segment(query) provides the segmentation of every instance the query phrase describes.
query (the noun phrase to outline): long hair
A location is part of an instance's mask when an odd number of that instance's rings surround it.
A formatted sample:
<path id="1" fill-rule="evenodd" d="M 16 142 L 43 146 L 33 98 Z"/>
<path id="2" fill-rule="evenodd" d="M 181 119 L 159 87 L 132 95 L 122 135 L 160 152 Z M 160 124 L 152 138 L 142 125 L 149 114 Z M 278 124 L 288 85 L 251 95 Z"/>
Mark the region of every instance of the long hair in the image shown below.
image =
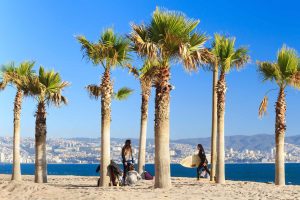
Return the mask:
<path id="1" fill-rule="evenodd" d="M 126 140 L 125 143 L 124 148 L 123 146 L 124 151 L 124 155 L 128 155 L 128 153 L 132 154 L 131 140 Z"/>
<path id="2" fill-rule="evenodd" d="M 205 153 L 204 149 L 202 145 L 203 144 L 198 144 L 197 147 L 198 147 L 200 152 Z"/>

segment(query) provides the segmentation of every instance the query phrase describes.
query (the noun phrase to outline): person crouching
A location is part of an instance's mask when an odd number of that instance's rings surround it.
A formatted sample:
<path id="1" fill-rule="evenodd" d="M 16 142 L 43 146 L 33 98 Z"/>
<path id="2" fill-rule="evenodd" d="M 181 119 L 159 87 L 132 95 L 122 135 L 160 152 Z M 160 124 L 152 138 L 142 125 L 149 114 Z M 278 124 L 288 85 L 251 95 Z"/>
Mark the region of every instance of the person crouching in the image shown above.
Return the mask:
<path id="1" fill-rule="evenodd" d="M 136 171 L 135 170 L 134 166 L 133 164 L 129 164 L 128 169 L 129 167 L 129 169 L 126 174 L 125 185 L 127 185 L 131 186 L 136 184 L 141 178 L 140 174 Z"/>

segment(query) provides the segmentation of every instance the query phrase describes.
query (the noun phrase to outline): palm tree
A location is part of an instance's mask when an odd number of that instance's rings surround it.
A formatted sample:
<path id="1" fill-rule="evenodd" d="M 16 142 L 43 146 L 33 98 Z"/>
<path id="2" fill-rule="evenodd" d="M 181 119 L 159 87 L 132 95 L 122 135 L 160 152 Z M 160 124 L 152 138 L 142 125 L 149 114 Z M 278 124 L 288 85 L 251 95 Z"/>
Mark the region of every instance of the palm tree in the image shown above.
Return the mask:
<path id="1" fill-rule="evenodd" d="M 275 142 L 276 146 L 275 169 L 275 185 L 285 185 L 285 158 L 284 143 L 286 127 L 286 97 L 285 90 L 287 86 L 292 86 L 296 88 L 296 89 L 300 89 L 300 61 L 299 57 L 294 49 L 289 48 L 284 45 L 278 52 L 276 62 L 258 62 L 258 70 L 264 82 L 268 80 L 274 82 L 278 85 L 279 92 L 275 108 L 276 115 L 275 124 Z M 268 102 L 268 98 L 269 97 L 265 96 L 260 106 L 259 111 L 259 116 L 262 117 L 266 113 Z"/>
<path id="2" fill-rule="evenodd" d="M 141 111 L 140 132 L 139 146 L 138 163 L 138 172 L 141 174 L 144 170 L 145 163 L 146 149 L 146 139 L 147 131 L 148 111 L 148 105 L 151 92 L 151 88 L 152 84 L 151 79 L 143 78 L 142 79 L 141 77 L 140 82 L 142 93 Z"/>
<path id="3" fill-rule="evenodd" d="M 224 161 L 225 159 L 225 155 L 224 148 L 225 150 L 224 139 L 224 126 L 225 104 L 225 96 L 227 88 L 226 85 L 225 76 L 231 69 L 235 68 L 239 69 L 245 65 L 249 60 L 248 52 L 247 48 L 242 47 L 235 50 L 235 38 L 228 38 L 227 37 L 216 34 L 215 33 L 213 46 L 212 51 L 215 57 L 215 61 L 219 67 L 220 71 L 219 79 L 217 85 L 217 150 L 217 170 L 216 183 L 225 183 L 225 165 Z"/>
<path id="4" fill-rule="evenodd" d="M 3 88 L 8 84 L 10 84 L 14 86 L 17 90 L 14 102 L 14 120 L 13 143 L 13 163 L 12 180 L 20 181 L 22 180 L 21 176 L 20 153 L 20 120 L 22 105 L 22 101 L 24 93 L 22 92 L 25 90 L 24 86 L 24 82 L 23 80 L 27 78 L 32 76 L 34 72 L 32 69 L 34 65 L 34 62 L 23 61 L 19 66 L 15 66 L 14 63 L 9 64 L 4 66 L 1 71 L 2 71 L 3 76 L 1 84 Z"/>
<path id="5" fill-rule="evenodd" d="M 211 168 L 210 181 L 215 181 L 216 176 L 216 172 L 217 152 L 217 94 L 216 89 L 217 91 L 218 72 L 218 63 L 214 58 L 211 63 L 212 66 L 211 66 L 213 74 L 212 95 L 212 119 L 211 138 Z"/>
<path id="6" fill-rule="evenodd" d="M 100 180 L 100 186 L 109 186 L 109 177 L 107 173 L 107 168 L 110 163 L 110 132 L 111 110 L 111 102 L 113 95 L 113 86 L 110 75 L 111 75 L 111 70 L 117 66 L 125 66 L 129 60 L 129 47 L 130 41 L 123 37 L 116 35 L 112 29 L 107 29 L 102 33 L 98 42 L 94 43 L 90 42 L 83 36 L 78 36 L 77 39 L 82 47 L 83 55 L 87 58 L 93 62 L 93 64 L 103 66 L 104 72 L 101 78 L 101 83 L 99 86 L 95 85 L 91 85 L 86 88 L 96 97 L 101 96 L 101 145 Z"/>
<path id="7" fill-rule="evenodd" d="M 130 37 L 133 42 L 137 52 L 141 57 L 145 57 L 151 60 L 156 60 L 159 64 L 154 66 L 158 71 L 154 85 L 156 89 L 155 100 L 155 188 L 167 188 L 171 186 L 170 175 L 169 133 L 169 118 L 170 96 L 170 92 L 172 89 L 170 82 L 170 64 L 179 60 L 183 62 L 185 69 L 191 71 L 197 69 L 197 66 L 207 59 L 210 55 L 208 51 L 203 46 L 207 38 L 205 34 L 199 34 L 194 31 L 200 21 L 196 20 L 188 19 L 185 15 L 179 12 L 163 10 L 157 8 L 154 12 L 150 23 L 146 25 L 132 25 L 133 32 L 131 33 Z"/>
<path id="8" fill-rule="evenodd" d="M 69 85 L 69 83 L 61 80 L 60 74 L 53 70 L 49 71 L 45 71 L 42 65 L 39 69 L 39 74 L 33 77 L 28 79 L 25 83 L 27 94 L 33 96 L 37 102 L 37 110 L 35 115 L 36 119 L 35 126 L 35 183 L 47 183 L 47 171 L 46 148 L 46 137 L 47 133 L 46 120 L 46 105 L 53 105 L 58 107 L 63 104 L 67 104 L 67 99 L 62 95 L 63 89 Z"/>
<path id="9" fill-rule="evenodd" d="M 154 77 L 154 73 L 149 71 L 147 73 L 143 73 L 145 69 L 149 67 L 149 65 L 153 65 L 153 63 L 149 60 L 145 60 L 144 65 L 140 70 L 138 70 L 132 66 L 128 66 L 129 70 L 135 77 L 139 79 L 141 90 L 142 101 L 141 102 L 141 111 L 140 132 L 139 144 L 138 165 L 138 171 L 140 174 L 144 171 L 146 156 L 146 140 L 147 132 L 148 112 L 148 108 L 149 100 L 151 93 L 152 81 L 153 83 Z"/>

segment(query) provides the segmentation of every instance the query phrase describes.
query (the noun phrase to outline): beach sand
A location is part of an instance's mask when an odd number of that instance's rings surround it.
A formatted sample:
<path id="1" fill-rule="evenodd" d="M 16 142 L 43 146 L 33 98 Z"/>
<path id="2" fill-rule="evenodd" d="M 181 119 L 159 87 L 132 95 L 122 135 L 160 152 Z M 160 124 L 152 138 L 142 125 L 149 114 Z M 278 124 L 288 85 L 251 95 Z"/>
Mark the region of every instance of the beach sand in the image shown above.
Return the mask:
<path id="1" fill-rule="evenodd" d="M 48 176 L 48 184 L 39 184 L 33 183 L 33 176 L 23 176 L 23 182 L 10 182 L 10 175 L 0 175 L 0 200 L 29 200 L 42 199 L 52 200 L 61 199 L 65 200 L 72 199 L 78 200 L 107 199 L 115 199 L 117 200 L 124 199 L 128 200 L 133 199 L 143 200 L 152 199 L 178 199 L 182 200 L 199 199 L 204 199 L 208 200 L 213 199 L 231 199 L 244 199 L 242 200 L 250 199 L 254 200 L 259 199 L 274 199 L 279 200 L 283 199 L 300 200 L 300 186 L 286 186 L 282 187 L 271 184 L 239 181 L 227 181 L 227 185 L 218 185 L 214 183 L 210 183 L 208 180 L 202 179 L 200 181 L 190 178 L 172 178 L 172 188 L 168 190 L 153 188 L 153 181 L 141 181 L 135 186 L 100 188 L 96 186 L 98 177 L 64 176 Z"/>

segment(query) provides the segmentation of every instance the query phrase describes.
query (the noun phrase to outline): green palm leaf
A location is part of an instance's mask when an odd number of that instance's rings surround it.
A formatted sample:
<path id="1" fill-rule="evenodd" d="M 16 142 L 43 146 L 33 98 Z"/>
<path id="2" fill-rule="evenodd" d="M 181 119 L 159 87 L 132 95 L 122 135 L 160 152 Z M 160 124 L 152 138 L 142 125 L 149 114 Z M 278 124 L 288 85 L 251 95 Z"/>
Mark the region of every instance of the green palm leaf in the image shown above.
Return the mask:
<path id="1" fill-rule="evenodd" d="M 261 76 L 263 80 L 264 81 L 269 80 L 273 81 L 274 79 L 275 81 L 280 79 L 280 74 L 278 69 L 276 65 L 276 64 L 268 62 L 257 62 L 258 67 L 258 71 Z"/>
<path id="2" fill-rule="evenodd" d="M 133 90 L 129 88 L 125 87 L 124 87 L 120 89 L 114 94 L 114 98 L 117 100 L 126 100 L 133 92 Z"/>
<path id="3" fill-rule="evenodd" d="M 299 56 L 295 50 L 284 45 L 278 52 L 277 55 L 277 60 L 274 62 L 269 62 L 265 61 L 263 62 L 257 61 L 258 69 L 263 81 L 269 80 L 271 81 L 275 81 L 279 88 L 284 91 L 285 87 L 289 85 L 294 87 L 300 90 L 300 67 Z M 265 96 L 259 108 L 259 116 L 262 117 L 266 111 L 267 104 L 267 97 Z"/>
<path id="4" fill-rule="evenodd" d="M 29 61 L 24 61 L 18 66 L 15 65 L 14 62 L 12 62 L 6 65 L 3 65 L 1 71 L 2 76 L 0 86 L 0 88 L 4 89 L 5 88 L 7 84 L 11 84 L 17 88 L 17 89 L 24 90 L 24 79 L 26 79 L 34 74 L 33 65 L 34 67 L 35 62 Z"/>
<path id="5" fill-rule="evenodd" d="M 245 65 L 249 60 L 250 58 L 248 54 L 248 49 L 244 47 L 239 48 L 235 50 L 235 43 L 236 39 L 233 37 L 227 37 L 217 34 L 215 34 L 211 52 L 213 53 L 215 58 L 217 59 L 218 65 L 219 63 L 221 69 L 219 70 L 226 72 L 230 71 L 233 67 L 239 69 Z"/>
<path id="6" fill-rule="evenodd" d="M 93 64 L 101 64 L 105 69 L 106 67 L 125 66 L 130 60 L 129 54 L 130 46 L 130 42 L 128 39 L 118 35 L 114 33 L 113 29 L 106 29 L 101 35 L 99 41 L 94 43 L 89 41 L 83 36 L 77 36 L 76 38 L 81 45 L 81 49 L 83 53 L 83 57 L 84 57 L 93 62 Z"/>
<path id="7" fill-rule="evenodd" d="M 204 46 L 204 44 L 208 38 L 205 34 L 196 33 L 195 30 L 200 21 L 188 18 L 181 12 L 165 10 L 165 9 L 156 8 L 152 16 L 150 24 L 132 25 L 132 33 L 128 36 L 132 42 L 132 50 L 138 53 L 142 58 L 156 61 L 160 63 L 160 66 L 169 66 L 169 62 L 174 61 L 182 61 L 185 67 L 188 71 L 192 70 L 196 70 L 198 66 L 207 63 L 213 59 L 212 55 Z M 154 65 L 152 66 L 156 67 L 159 65 Z"/>
<path id="8" fill-rule="evenodd" d="M 62 81 L 60 76 L 59 73 L 55 72 L 54 70 L 46 71 L 43 66 L 40 66 L 39 70 L 39 74 L 29 78 L 30 79 L 26 79 L 24 86 L 27 95 L 35 96 L 38 101 L 47 103 L 48 105 L 53 104 L 56 106 L 60 106 L 62 104 L 67 104 L 67 98 L 62 95 L 63 90 L 70 85 L 70 83 L 65 81 Z"/>
<path id="9" fill-rule="evenodd" d="M 283 45 L 283 47 L 278 51 L 277 58 L 276 62 L 257 62 L 258 68 L 259 73 L 260 73 L 263 80 L 267 80 L 274 81 L 281 87 L 286 87 L 284 86 L 290 85 L 297 88 L 300 88 L 300 65 L 299 58 L 296 51 L 293 49 L 286 47 L 288 46 Z"/>
<path id="10" fill-rule="evenodd" d="M 283 47 L 278 51 L 277 58 L 277 64 L 280 71 L 280 73 L 283 79 L 285 79 L 288 81 L 294 74 L 298 72 L 299 58 L 296 51 L 293 49 L 289 48 L 285 45 L 283 45 Z"/>

